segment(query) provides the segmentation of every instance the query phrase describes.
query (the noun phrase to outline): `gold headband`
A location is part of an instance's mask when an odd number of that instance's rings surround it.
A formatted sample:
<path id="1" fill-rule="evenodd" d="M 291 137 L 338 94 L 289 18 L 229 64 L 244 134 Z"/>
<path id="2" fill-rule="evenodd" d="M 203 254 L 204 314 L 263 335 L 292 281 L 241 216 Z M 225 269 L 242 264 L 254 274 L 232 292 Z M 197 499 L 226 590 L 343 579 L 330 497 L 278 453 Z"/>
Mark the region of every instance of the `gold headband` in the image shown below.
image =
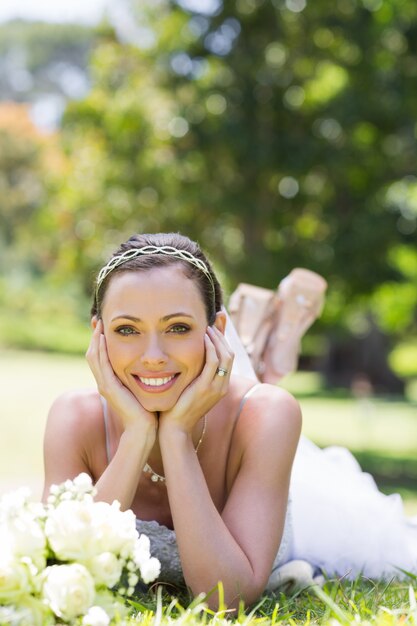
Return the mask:
<path id="1" fill-rule="evenodd" d="M 141 255 L 147 255 L 160 254 L 174 257 L 192 264 L 205 274 L 210 281 L 214 294 L 216 293 L 212 276 L 206 263 L 196 257 L 187 251 L 178 249 L 171 246 L 160 246 L 148 245 L 143 247 L 130 249 L 121 254 L 114 257 L 102 268 L 98 274 L 96 284 L 96 295 L 101 285 L 107 276 L 116 268 L 128 261 Z"/>

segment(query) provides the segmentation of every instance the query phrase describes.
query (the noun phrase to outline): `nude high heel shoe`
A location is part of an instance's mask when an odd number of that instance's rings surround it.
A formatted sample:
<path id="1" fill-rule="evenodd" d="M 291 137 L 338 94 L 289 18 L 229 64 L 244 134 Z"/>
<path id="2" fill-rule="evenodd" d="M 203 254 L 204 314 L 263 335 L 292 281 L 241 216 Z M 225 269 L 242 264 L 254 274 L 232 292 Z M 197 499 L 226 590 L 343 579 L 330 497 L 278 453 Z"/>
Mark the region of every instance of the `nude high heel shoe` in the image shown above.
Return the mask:
<path id="1" fill-rule="evenodd" d="M 316 273 L 306 269 L 296 268 L 280 283 L 276 292 L 244 283 L 239 284 L 229 301 L 229 310 L 231 319 L 248 354 L 258 377 L 262 382 L 275 383 L 286 374 L 296 370 L 301 339 L 306 331 L 320 314 L 324 303 L 324 297 L 327 286 L 325 279 Z"/>
<path id="2" fill-rule="evenodd" d="M 275 318 L 262 355 L 263 366 L 260 375 L 262 382 L 275 383 L 285 375 L 296 370 L 302 337 L 321 313 L 323 308 L 327 282 L 322 276 L 309 270 L 301 268 L 296 268 L 279 284 L 276 296 L 277 302 Z"/>
<path id="3" fill-rule="evenodd" d="M 272 329 L 276 313 L 275 293 L 271 290 L 244 283 L 240 283 L 229 299 L 228 310 L 231 318 L 241 341 L 251 361 L 253 367 L 257 375 L 262 368 L 261 361 L 265 346 Z"/>

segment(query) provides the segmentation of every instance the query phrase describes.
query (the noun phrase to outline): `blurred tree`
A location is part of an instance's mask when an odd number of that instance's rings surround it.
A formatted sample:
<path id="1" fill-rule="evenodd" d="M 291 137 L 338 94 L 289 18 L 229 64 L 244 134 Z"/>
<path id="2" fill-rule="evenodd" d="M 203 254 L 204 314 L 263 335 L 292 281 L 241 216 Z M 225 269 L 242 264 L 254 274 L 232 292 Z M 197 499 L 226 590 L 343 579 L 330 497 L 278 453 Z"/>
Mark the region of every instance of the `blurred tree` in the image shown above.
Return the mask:
<path id="1" fill-rule="evenodd" d="M 10 284 L 15 283 L 21 287 L 36 278 L 42 277 L 48 272 L 51 259 L 49 240 L 51 235 L 44 211 L 48 196 L 48 179 L 52 176 L 63 176 L 65 161 L 55 134 L 43 134 L 34 125 L 30 118 L 27 104 L 0 103 L 0 256 L 1 278 Z M 47 212 L 54 211 L 49 204 Z"/>
<path id="2" fill-rule="evenodd" d="M 28 260 L 28 251 L 21 251 L 22 240 L 26 240 L 29 231 L 28 225 L 44 200 L 44 188 L 42 183 L 41 162 L 42 137 L 33 125 L 29 118 L 26 106 L 12 103 L 0 104 L 0 234 L 1 266 L 10 269 L 17 261 L 18 256 L 24 261 Z"/>
<path id="3" fill-rule="evenodd" d="M 5 101 L 10 100 L 25 102 L 35 100 L 41 95 L 47 94 L 74 98 L 81 92 L 83 96 L 88 88 L 88 57 L 94 42 L 94 30 L 88 27 L 72 24 L 56 24 L 16 20 L 0 26 L 0 99 Z"/>
<path id="4" fill-rule="evenodd" d="M 109 29 L 103 30 L 91 64 L 92 90 L 83 101 L 70 103 L 64 118 L 63 133 L 69 164 L 64 180 L 57 180 L 54 204 L 58 258 L 57 275 L 80 271 L 87 290 L 92 274 L 116 241 L 136 230 L 179 229 L 200 240 L 226 274 L 229 289 L 241 280 L 272 287 L 295 265 L 304 265 L 325 275 L 331 287 L 322 323 L 359 335 L 370 334 L 369 313 L 391 334 L 416 330 L 416 252 L 417 203 L 415 105 L 417 94 L 417 5 L 411 0 L 338 0 L 331 5 L 323 0 L 219 0 L 205 3 L 206 13 L 198 2 L 160 0 L 152 3 L 132 2 L 140 29 L 136 45 L 121 44 Z"/>

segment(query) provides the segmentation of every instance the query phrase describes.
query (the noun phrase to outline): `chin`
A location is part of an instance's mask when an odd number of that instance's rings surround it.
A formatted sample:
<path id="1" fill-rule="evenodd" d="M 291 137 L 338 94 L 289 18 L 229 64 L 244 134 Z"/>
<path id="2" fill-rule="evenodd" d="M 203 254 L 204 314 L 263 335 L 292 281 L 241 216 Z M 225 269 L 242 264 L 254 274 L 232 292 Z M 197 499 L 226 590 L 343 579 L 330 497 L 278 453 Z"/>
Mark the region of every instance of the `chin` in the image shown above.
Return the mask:
<path id="1" fill-rule="evenodd" d="M 165 412 L 171 409 L 176 405 L 177 399 L 159 398 L 145 398 L 141 397 L 137 399 L 139 399 L 141 404 L 146 411 L 154 413 L 155 412 Z"/>

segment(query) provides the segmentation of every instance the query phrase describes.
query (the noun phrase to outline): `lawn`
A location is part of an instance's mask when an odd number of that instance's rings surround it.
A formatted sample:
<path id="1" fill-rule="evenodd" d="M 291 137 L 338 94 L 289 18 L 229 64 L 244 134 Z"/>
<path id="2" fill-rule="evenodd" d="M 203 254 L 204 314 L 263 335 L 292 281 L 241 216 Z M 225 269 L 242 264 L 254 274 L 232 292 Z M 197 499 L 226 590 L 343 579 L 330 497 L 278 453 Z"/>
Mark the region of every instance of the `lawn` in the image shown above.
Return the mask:
<path id="1" fill-rule="evenodd" d="M 84 387 L 93 385 L 92 376 L 84 359 L 79 357 L 72 357 L 46 353 L 2 350 L 0 354 L 1 403 L 0 476 L 0 492 L 19 485 L 29 485 L 37 496 L 41 492 L 43 468 L 42 453 L 42 438 L 48 410 L 55 397 L 63 391 L 76 387 Z"/>
<path id="2" fill-rule="evenodd" d="M 406 498 L 406 508 L 411 513 L 417 513 L 417 498 L 414 484 L 410 484 L 409 476 L 417 475 L 417 415 L 415 402 L 385 401 L 372 398 L 355 399 L 342 394 L 325 394 L 321 388 L 319 379 L 313 374 L 301 373 L 288 378 L 283 384 L 296 394 L 301 404 L 304 418 L 304 433 L 320 445 L 348 445 L 365 464 L 374 465 L 380 474 L 382 487 L 388 492 L 401 488 Z M 248 609 L 234 621 L 227 613 L 214 616 L 196 603 L 192 604 L 187 596 L 174 600 L 169 596 L 158 599 L 157 595 L 150 594 L 140 600 L 147 611 L 140 616 L 140 623 L 152 625 L 195 625 L 211 623 L 221 626 L 236 623 L 248 626 L 255 623 L 267 626 L 280 623 L 292 626 L 318 624 L 352 623 L 381 626 L 405 624 L 417 624 L 417 610 L 414 590 L 409 588 L 410 582 L 417 585 L 416 581 L 375 583 L 361 578 L 353 582 L 334 580 L 327 582 L 324 590 L 315 587 L 307 591 L 264 596 L 252 615 Z M 0 493 L 20 485 L 30 485 L 36 496 L 40 495 L 42 480 L 42 436 L 49 406 L 58 394 L 74 387 L 91 386 L 94 382 L 84 358 L 44 353 L 4 350 L 0 355 L 1 399 L 1 418 Z M 394 481 L 388 481 L 393 470 L 397 475 Z M 380 468 L 388 462 L 388 470 L 384 473 Z M 139 623 L 136 619 L 132 619 L 131 624 Z"/>

